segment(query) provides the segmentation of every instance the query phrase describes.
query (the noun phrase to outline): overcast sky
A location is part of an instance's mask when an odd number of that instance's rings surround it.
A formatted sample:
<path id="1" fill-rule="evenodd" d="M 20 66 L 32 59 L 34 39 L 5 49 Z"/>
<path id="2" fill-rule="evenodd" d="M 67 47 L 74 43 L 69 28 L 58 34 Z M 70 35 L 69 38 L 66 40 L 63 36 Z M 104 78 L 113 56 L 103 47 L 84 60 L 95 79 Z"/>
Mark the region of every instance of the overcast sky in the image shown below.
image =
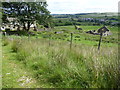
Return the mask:
<path id="1" fill-rule="evenodd" d="M 120 0 L 47 0 L 48 8 L 47 6 L 48 10 L 52 13 L 50 14 L 70 14 L 79 13 L 83 13 L 98 12 L 118 12 L 118 1 Z"/>

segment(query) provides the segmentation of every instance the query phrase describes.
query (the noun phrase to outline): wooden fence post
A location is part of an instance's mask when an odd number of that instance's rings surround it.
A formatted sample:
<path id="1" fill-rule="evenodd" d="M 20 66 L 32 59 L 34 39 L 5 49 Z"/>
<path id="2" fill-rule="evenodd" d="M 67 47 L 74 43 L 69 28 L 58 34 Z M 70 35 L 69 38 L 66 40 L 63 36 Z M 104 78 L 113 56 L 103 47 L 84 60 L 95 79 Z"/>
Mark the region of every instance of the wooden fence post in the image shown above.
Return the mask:
<path id="1" fill-rule="evenodd" d="M 72 43 L 73 37 L 73 33 L 71 33 L 71 37 L 70 44 L 70 50 L 72 47 Z"/>
<path id="2" fill-rule="evenodd" d="M 101 31 L 100 36 L 100 38 L 98 46 L 98 50 L 100 50 L 101 40 L 102 42 L 102 37 L 103 33 Z"/>
<path id="3" fill-rule="evenodd" d="M 50 43 L 51 39 L 51 33 L 49 36 L 49 46 L 51 45 L 51 41 Z"/>

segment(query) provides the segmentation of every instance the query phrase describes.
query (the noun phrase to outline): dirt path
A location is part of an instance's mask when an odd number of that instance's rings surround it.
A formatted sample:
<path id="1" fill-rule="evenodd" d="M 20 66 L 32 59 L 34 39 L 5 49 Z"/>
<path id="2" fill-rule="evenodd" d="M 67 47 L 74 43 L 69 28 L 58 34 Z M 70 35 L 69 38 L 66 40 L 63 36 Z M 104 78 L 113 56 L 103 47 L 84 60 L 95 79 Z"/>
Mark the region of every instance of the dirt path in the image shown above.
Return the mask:
<path id="1" fill-rule="evenodd" d="M 36 80 L 34 78 L 32 73 L 30 73 L 28 69 L 24 67 L 24 65 L 18 61 L 16 60 L 15 59 L 15 53 L 11 53 L 10 48 L 9 44 L 8 46 L 3 46 L 2 49 L 2 88 L 38 88 L 45 87 L 41 85 L 41 87 Z"/>

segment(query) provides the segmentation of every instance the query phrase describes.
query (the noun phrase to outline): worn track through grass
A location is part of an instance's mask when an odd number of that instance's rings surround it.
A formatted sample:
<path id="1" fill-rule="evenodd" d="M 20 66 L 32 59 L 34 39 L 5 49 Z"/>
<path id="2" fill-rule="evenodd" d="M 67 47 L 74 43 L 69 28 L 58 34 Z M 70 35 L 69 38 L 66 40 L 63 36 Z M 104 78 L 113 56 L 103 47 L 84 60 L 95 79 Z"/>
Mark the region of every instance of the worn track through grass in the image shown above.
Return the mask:
<path id="1" fill-rule="evenodd" d="M 3 62 L 2 69 L 3 72 L 2 77 L 2 88 L 41 88 L 46 86 L 43 85 L 39 83 L 41 82 L 36 82 L 38 81 L 34 78 L 32 73 L 30 73 L 30 72 L 26 67 L 25 69 L 24 65 L 16 60 L 15 59 L 15 54 L 17 53 L 12 53 L 9 45 L 5 46 L 3 46 L 3 51 L 2 49 L 3 53 L 2 51 L 3 55 L 3 59 L 2 64 Z"/>

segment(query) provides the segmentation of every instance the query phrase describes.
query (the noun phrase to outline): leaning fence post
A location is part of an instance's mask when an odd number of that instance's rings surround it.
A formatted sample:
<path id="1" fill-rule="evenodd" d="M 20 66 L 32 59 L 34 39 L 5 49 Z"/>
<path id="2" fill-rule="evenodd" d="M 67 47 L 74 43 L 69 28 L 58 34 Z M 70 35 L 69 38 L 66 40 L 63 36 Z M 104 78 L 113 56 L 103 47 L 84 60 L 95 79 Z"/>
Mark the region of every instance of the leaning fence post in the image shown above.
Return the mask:
<path id="1" fill-rule="evenodd" d="M 49 47 L 51 43 L 51 33 L 49 36 Z"/>
<path id="2" fill-rule="evenodd" d="M 100 47 L 102 39 L 102 31 L 100 34 L 100 38 L 98 46 L 98 50 L 100 50 Z"/>
<path id="3" fill-rule="evenodd" d="M 70 50 L 72 47 L 72 43 L 73 37 L 73 33 L 71 33 L 71 37 L 70 44 Z"/>

